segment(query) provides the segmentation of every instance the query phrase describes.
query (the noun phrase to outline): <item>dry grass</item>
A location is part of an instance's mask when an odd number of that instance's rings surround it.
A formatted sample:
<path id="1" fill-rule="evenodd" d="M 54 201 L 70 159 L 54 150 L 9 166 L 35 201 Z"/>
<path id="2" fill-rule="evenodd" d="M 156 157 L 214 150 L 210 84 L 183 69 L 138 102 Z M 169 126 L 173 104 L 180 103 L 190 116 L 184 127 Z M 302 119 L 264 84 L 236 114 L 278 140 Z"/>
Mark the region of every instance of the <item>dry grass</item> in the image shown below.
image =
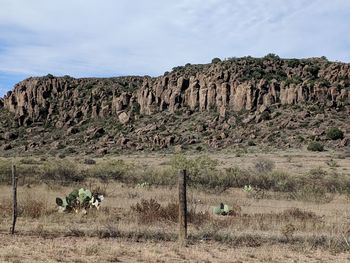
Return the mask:
<path id="1" fill-rule="evenodd" d="M 152 184 L 136 188 L 136 183 L 116 181 L 102 177 L 98 179 L 86 179 L 81 183 L 70 186 L 63 186 L 50 181 L 45 184 L 21 184 L 18 190 L 20 211 L 15 238 L 8 235 L 11 218 L 9 200 L 11 196 L 10 187 L 6 185 L 0 186 L 0 236 L 5 241 L 0 243 L 0 261 L 9 262 L 126 262 L 134 261 L 153 262 L 296 262 L 345 262 L 350 260 L 349 255 L 350 224 L 349 220 L 350 206 L 345 194 L 333 193 L 331 199 L 321 203 L 311 199 L 301 198 L 291 198 L 290 193 L 265 190 L 258 200 L 253 198 L 241 188 L 213 189 L 209 191 L 199 188 L 190 187 L 188 192 L 189 210 L 193 212 L 189 227 L 189 248 L 179 248 L 176 242 L 177 236 L 177 188 L 171 185 L 167 186 Z M 61 214 L 54 212 L 56 196 L 63 196 L 69 193 L 73 186 L 78 186 L 99 189 L 107 196 L 100 212 L 90 211 L 89 215 L 73 214 Z M 241 209 L 235 216 L 222 217 L 209 214 L 213 207 L 218 205 L 222 202 Z M 315 181 L 319 175 L 331 181 L 331 170 L 324 169 L 327 174 L 313 172 L 309 173 Z M 343 169 L 342 161 L 336 160 L 339 165 L 335 169 Z M 86 169 L 83 160 L 79 169 Z M 280 163 L 274 158 L 276 170 Z M 270 173 L 264 168 L 259 174 Z M 37 165 L 34 160 L 25 165 Z M 158 209 L 149 204 L 151 199 Z M 99 170 L 103 164 L 93 169 Z"/>
<path id="2" fill-rule="evenodd" d="M 91 212 L 87 215 L 52 213 L 55 197 L 64 195 L 70 191 L 70 187 L 57 187 L 57 191 L 44 185 L 18 188 L 20 203 L 25 203 L 23 196 L 44 196 L 44 211 L 22 213 L 18 220 L 17 235 L 13 240 L 31 240 L 32 248 L 38 256 L 37 261 L 47 259 L 49 263 L 61 260 L 72 262 L 73 251 L 80 251 L 86 263 L 98 259 L 105 262 L 111 260 L 108 246 L 117 244 L 117 248 L 125 244 L 130 244 L 130 249 L 120 254 L 116 253 L 116 258 L 122 261 L 132 260 L 134 251 L 143 250 L 149 262 L 165 262 L 168 255 L 175 261 L 197 262 L 201 259 L 204 260 L 205 250 L 217 251 L 206 255 L 212 259 L 207 262 L 232 262 L 226 251 L 236 252 L 235 260 L 245 262 L 249 261 L 256 262 L 267 260 L 268 255 L 263 253 L 265 246 L 276 247 L 276 251 L 270 259 L 286 262 L 296 259 L 307 261 L 307 257 L 303 256 L 306 251 L 316 261 L 318 252 L 325 258 L 335 260 L 333 254 L 342 255 L 342 259 L 346 259 L 346 254 L 341 254 L 349 250 L 343 237 L 348 238 L 350 226 L 347 216 L 350 211 L 348 203 L 344 196 L 338 196 L 330 203 L 320 204 L 290 200 L 272 199 L 252 200 L 240 189 L 231 189 L 219 194 L 213 194 L 193 189 L 189 189 L 189 209 L 196 211 L 194 215 L 205 213 L 221 202 L 239 205 L 243 211 L 234 217 L 207 216 L 203 221 L 190 221 L 189 228 L 190 247 L 196 247 L 202 252 L 185 254 L 186 249 L 175 249 L 177 235 L 176 212 L 176 190 L 162 187 L 132 188 L 120 183 L 112 183 L 107 186 L 107 196 L 101 212 Z M 148 221 L 138 218 L 132 208 L 142 203 L 142 199 L 149 200 L 153 198 L 164 209 L 163 213 L 170 210 L 169 216 Z M 26 253 L 27 249 L 16 250 L 16 255 L 12 255 L 7 245 L 0 248 L 1 260 L 25 262 L 35 259 L 34 253 Z M 11 216 L 6 215 L 2 219 L 0 233 L 7 239 L 12 238 L 7 236 Z M 167 249 L 161 250 L 159 259 L 155 253 L 147 252 L 147 248 L 157 247 L 165 242 Z M 41 244 L 43 240 L 52 240 L 52 245 L 45 251 L 33 244 Z M 10 188 L 2 185 L 0 194 L 3 201 L 10 193 Z M 66 242 L 73 242 L 78 245 L 67 250 Z M 60 248 L 64 250 L 66 259 L 59 254 Z M 18 248 L 23 247 L 20 243 L 15 243 Z M 291 258 L 282 258 L 283 253 Z M 254 251 L 248 252 L 250 247 L 254 247 Z M 100 244 L 97 248 L 92 245 L 96 243 Z M 135 257 L 136 262 L 142 258 Z"/>
<path id="3" fill-rule="evenodd" d="M 29 236 L 22 236 L 12 237 L 8 235 L 2 235 L 2 242 L 0 244 L 0 260 L 4 262 L 21 262 L 25 263 L 40 262 L 152 262 L 224 262 L 285 262 L 289 263 L 300 262 L 346 262 L 350 259 L 348 253 L 332 254 L 317 249 L 313 250 L 306 249 L 302 250 L 293 250 L 287 245 L 273 245 L 257 247 L 253 249 L 248 247 L 225 247 L 221 244 L 216 242 L 198 242 L 182 249 L 176 243 L 164 241 L 157 243 L 147 241 L 139 242 L 128 241 L 117 239 L 107 239 L 101 240 L 97 238 L 84 238 L 83 243 L 80 237 L 63 237 L 52 239 L 48 239 L 40 237 L 36 237 L 33 243 L 33 237 Z"/>

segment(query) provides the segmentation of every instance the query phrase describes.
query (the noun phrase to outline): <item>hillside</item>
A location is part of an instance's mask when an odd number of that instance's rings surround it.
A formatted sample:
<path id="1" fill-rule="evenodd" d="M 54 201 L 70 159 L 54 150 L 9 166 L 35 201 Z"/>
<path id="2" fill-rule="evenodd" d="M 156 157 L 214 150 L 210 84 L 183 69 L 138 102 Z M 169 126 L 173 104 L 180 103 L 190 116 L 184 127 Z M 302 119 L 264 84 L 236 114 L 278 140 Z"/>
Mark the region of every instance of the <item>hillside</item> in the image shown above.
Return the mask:
<path id="1" fill-rule="evenodd" d="M 256 147 L 293 148 L 306 147 L 310 141 L 318 141 L 330 148 L 345 147 L 350 145 L 350 64 L 329 61 L 325 58 L 295 59 L 282 59 L 274 55 L 269 55 L 263 58 L 234 58 L 203 65 L 189 65 L 178 67 L 160 77 L 134 76 L 107 78 L 86 78 L 76 79 L 68 76 L 56 77 L 49 75 L 42 77 L 32 77 L 17 84 L 12 91 L 0 100 L 0 145 L 2 155 L 44 153 L 65 155 L 78 153 L 99 155 L 138 151 L 155 151 L 174 152 L 186 149 L 196 151 L 243 147 Z M 330 127 L 339 128 L 344 134 L 343 139 L 330 140 L 326 133 Z"/>

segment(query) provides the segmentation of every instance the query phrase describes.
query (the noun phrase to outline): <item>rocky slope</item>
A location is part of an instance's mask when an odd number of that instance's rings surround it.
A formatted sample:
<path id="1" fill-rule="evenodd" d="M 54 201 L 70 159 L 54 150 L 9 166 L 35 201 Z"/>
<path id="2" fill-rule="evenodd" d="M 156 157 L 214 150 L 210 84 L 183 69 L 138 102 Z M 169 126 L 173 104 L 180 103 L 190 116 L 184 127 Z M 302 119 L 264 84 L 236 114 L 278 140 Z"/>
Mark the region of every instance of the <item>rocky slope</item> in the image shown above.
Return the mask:
<path id="1" fill-rule="evenodd" d="M 303 59 L 281 59 L 273 55 L 269 55 L 263 58 L 234 58 L 220 62 L 203 65 L 188 65 L 176 68 L 160 77 L 123 77 L 102 79 L 94 78 L 75 79 L 68 76 L 62 77 L 47 76 L 27 79 L 19 83 L 0 102 L 1 124 L 0 129 L 0 144 L 5 151 L 51 151 L 55 153 L 59 150 L 69 153 L 77 152 L 96 153 L 119 152 L 124 149 L 137 150 L 178 149 L 190 146 L 195 149 L 227 147 L 233 145 L 248 145 L 262 144 L 287 147 L 297 147 L 310 140 L 322 140 L 326 128 L 335 126 L 342 129 L 346 135 L 350 132 L 348 125 L 350 106 L 350 64 L 330 62 L 323 58 Z M 346 137 L 342 142 L 329 143 L 331 147 L 348 145 Z"/>

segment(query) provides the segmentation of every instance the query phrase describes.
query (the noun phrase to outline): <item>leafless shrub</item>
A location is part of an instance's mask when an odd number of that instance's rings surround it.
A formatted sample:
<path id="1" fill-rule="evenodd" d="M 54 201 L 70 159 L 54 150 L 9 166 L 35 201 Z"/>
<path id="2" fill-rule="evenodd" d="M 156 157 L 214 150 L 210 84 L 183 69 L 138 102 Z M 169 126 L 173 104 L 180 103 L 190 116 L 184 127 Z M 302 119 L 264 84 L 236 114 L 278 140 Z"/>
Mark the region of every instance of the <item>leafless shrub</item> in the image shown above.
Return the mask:
<path id="1" fill-rule="evenodd" d="M 50 213 L 49 209 L 48 211 L 47 203 L 44 201 L 39 199 L 35 199 L 30 196 L 26 196 L 28 197 L 23 200 L 22 200 L 19 206 L 21 213 L 22 217 L 23 216 L 34 218 L 38 218 L 46 214 Z"/>
<path id="2" fill-rule="evenodd" d="M 280 229 L 281 234 L 283 234 L 287 240 L 287 241 L 291 240 L 296 230 L 296 227 L 291 223 L 289 223 L 285 225 Z"/>
<path id="3" fill-rule="evenodd" d="M 141 202 L 131 207 L 132 212 L 136 213 L 137 216 L 140 222 L 148 224 L 160 221 L 166 221 L 177 222 L 179 216 L 178 211 L 179 213 L 179 205 L 176 203 L 169 203 L 165 206 L 161 206 L 155 199 L 146 200 L 142 198 Z M 201 224 L 210 218 L 209 212 L 197 212 L 193 209 L 188 210 L 188 219 L 190 223 L 197 224 Z"/>
<path id="4" fill-rule="evenodd" d="M 300 208 L 291 208 L 282 212 L 281 215 L 285 217 L 288 217 L 301 220 L 317 219 L 319 218 L 314 212 L 298 209 Z"/>
<path id="5" fill-rule="evenodd" d="M 266 173 L 270 172 L 274 169 L 275 165 L 275 164 L 272 160 L 260 158 L 256 160 L 254 165 L 255 169 L 258 173 Z"/>
<path id="6" fill-rule="evenodd" d="M 50 214 L 54 212 L 54 210 L 52 209 L 48 209 L 47 203 L 43 200 L 38 199 L 34 199 L 32 196 L 28 195 L 25 199 L 22 199 L 18 201 L 18 216 L 34 218 L 40 218 L 41 216 Z M 0 206 L 0 215 L 3 217 L 10 217 L 12 213 L 12 200 L 9 198 L 1 201 Z"/>
<path id="7" fill-rule="evenodd" d="M 106 224 L 102 229 L 98 229 L 96 233 L 98 237 L 102 239 L 103 238 L 115 238 L 119 236 L 119 231 L 116 226 L 110 224 Z"/>

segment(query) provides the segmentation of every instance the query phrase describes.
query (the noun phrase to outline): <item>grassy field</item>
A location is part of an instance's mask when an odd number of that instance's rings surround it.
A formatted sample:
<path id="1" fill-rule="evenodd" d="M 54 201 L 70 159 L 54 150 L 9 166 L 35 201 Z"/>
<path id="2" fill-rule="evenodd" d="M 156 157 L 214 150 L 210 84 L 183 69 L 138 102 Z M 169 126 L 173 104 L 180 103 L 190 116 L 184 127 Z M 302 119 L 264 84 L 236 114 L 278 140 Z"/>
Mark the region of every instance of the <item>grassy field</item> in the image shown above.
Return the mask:
<path id="1" fill-rule="evenodd" d="M 350 165 L 343 153 L 320 153 L 294 152 L 266 153 L 223 154 L 204 156 L 131 156 L 96 159 L 96 164 L 90 164 L 83 158 L 69 158 L 62 160 L 39 158 L 15 160 L 20 176 L 18 193 L 19 197 L 19 216 L 15 236 L 8 235 L 11 220 L 10 205 L 11 190 L 7 173 L 11 160 L 1 159 L 3 183 L 0 187 L 0 262 L 7 262 L 346 262 L 350 260 L 350 212 L 348 187 Z M 55 207 L 55 196 L 66 196 L 74 187 L 87 187 L 104 193 L 106 198 L 100 211 L 91 211 L 86 215 L 57 213 Z M 182 248 L 177 243 L 177 196 L 176 181 L 170 179 L 176 176 L 177 168 L 191 166 L 192 178 L 188 192 L 188 206 L 190 214 L 188 247 Z M 216 216 L 211 213 L 213 207 L 222 202 L 233 206 L 234 216 Z M 254 189 L 249 192 L 243 190 L 244 180 Z"/>

